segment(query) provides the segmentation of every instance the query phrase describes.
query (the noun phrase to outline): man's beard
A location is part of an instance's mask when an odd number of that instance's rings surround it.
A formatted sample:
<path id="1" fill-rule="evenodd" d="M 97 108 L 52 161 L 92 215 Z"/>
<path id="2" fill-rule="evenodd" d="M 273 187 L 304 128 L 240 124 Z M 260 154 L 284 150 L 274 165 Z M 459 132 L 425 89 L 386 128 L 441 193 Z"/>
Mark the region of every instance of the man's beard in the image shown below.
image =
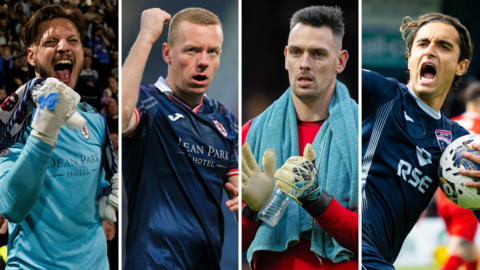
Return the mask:
<path id="1" fill-rule="evenodd" d="M 295 86 L 291 88 L 293 89 L 292 90 L 295 95 L 299 100 L 308 101 L 314 101 L 318 99 L 319 99 L 321 93 L 317 90 L 311 90 L 307 92 L 303 92 L 299 91 Z"/>
<path id="2" fill-rule="evenodd" d="M 49 74 L 45 68 L 35 59 L 36 63 L 35 67 L 35 71 L 39 74 L 40 74 L 40 77 L 43 78 L 56 77 L 51 75 L 53 74 Z"/>

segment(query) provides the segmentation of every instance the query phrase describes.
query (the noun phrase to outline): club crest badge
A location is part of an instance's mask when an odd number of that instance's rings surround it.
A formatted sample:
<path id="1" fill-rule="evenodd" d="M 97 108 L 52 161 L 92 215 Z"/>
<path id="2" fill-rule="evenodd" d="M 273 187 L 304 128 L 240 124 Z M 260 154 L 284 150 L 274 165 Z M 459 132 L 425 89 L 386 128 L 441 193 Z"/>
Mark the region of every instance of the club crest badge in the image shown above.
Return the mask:
<path id="1" fill-rule="evenodd" d="M 222 124 L 216 120 L 212 120 L 216 126 L 217 128 L 224 137 L 227 137 L 228 135 L 228 134 Z"/>
<path id="2" fill-rule="evenodd" d="M 85 139 L 88 140 L 90 136 L 90 133 L 86 124 L 81 128 L 81 130 L 82 134 Z"/>
<path id="3" fill-rule="evenodd" d="M 436 130 L 435 133 L 436 133 L 436 137 L 442 152 L 445 150 L 452 141 L 452 135 L 450 131 L 440 130 Z"/>
<path id="4" fill-rule="evenodd" d="M 19 100 L 18 94 L 14 93 L 8 97 L 1 105 L 1 108 L 5 111 L 11 111 L 16 105 Z"/>

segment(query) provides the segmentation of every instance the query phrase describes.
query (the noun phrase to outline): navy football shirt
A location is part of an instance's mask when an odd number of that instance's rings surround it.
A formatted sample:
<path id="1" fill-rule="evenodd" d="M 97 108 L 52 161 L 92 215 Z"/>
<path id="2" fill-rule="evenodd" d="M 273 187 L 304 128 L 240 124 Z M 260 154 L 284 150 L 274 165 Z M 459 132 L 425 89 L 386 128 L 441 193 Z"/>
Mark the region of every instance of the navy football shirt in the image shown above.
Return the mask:
<path id="1" fill-rule="evenodd" d="M 162 77 L 155 85 L 141 86 L 136 110 L 137 124 L 132 135 L 124 140 L 123 157 L 123 168 L 124 182 L 128 200 L 127 256 L 125 264 L 125 269 L 220 269 L 220 263 L 224 231 L 224 218 L 222 212 L 222 192 L 227 177 L 238 174 L 237 150 L 238 144 L 238 135 L 237 118 L 221 104 L 206 96 L 199 105 L 191 107 L 174 95 Z"/>
<path id="2" fill-rule="evenodd" d="M 362 242 L 375 248 L 387 262 L 393 263 L 396 259 L 406 237 L 428 205 L 438 186 L 438 168 L 440 156 L 449 143 L 460 137 L 469 133 L 456 123 L 452 122 L 443 115 L 436 112 L 417 97 L 413 93 L 407 86 L 392 79 L 388 79 L 374 72 L 364 70 L 362 78 L 362 115 L 363 119 L 362 128 Z"/>

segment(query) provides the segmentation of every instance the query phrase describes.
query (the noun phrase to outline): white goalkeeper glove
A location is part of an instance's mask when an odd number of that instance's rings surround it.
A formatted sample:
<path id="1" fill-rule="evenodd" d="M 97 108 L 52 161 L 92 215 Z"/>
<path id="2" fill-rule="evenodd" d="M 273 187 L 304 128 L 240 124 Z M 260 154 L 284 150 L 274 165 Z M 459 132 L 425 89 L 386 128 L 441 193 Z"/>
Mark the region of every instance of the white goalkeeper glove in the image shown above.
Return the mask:
<path id="1" fill-rule="evenodd" d="M 116 213 L 118 209 L 118 194 L 119 192 L 118 187 L 119 183 L 118 178 L 118 172 L 110 179 L 112 189 L 111 193 L 107 196 L 100 197 L 97 201 L 98 202 L 100 221 L 111 221 L 116 222 Z"/>
<path id="2" fill-rule="evenodd" d="M 85 125 L 86 121 L 81 115 L 75 111 L 80 100 L 80 96 L 74 91 L 66 85 L 55 78 L 47 78 L 44 85 L 38 90 L 32 91 L 32 98 L 37 108 L 34 113 L 33 120 L 31 125 L 33 129 L 30 134 L 50 145 L 55 146 L 60 129 L 64 124 L 71 129 L 80 128 Z"/>

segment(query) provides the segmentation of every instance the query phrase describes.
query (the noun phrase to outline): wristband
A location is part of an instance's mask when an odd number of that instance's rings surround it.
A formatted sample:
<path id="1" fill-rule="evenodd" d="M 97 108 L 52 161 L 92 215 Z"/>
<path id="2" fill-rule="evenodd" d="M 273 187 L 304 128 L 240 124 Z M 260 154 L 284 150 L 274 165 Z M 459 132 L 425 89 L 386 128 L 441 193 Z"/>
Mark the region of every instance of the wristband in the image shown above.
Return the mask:
<path id="1" fill-rule="evenodd" d="M 245 204 L 243 208 L 242 213 L 243 217 L 244 217 L 248 220 L 256 223 L 260 222 L 260 219 L 258 217 L 258 215 L 259 211 L 255 211 L 251 209 L 248 205 L 249 204 Z"/>
<path id="2" fill-rule="evenodd" d="M 313 200 L 308 200 L 303 203 L 302 206 L 311 216 L 319 216 L 323 214 L 327 209 L 332 199 L 332 197 L 329 193 L 322 189 L 322 193 L 317 199 Z"/>

